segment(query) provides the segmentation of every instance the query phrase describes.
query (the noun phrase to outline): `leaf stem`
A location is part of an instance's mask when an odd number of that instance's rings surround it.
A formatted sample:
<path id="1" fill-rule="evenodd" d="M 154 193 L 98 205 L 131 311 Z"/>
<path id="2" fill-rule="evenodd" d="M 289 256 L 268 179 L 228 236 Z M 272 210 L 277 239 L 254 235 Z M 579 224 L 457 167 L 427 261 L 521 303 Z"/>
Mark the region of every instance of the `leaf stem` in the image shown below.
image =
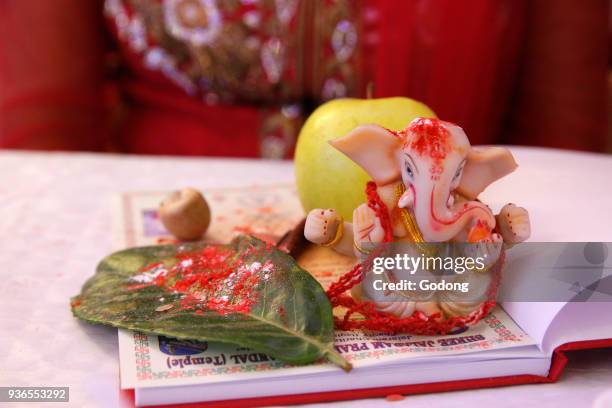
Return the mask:
<path id="1" fill-rule="evenodd" d="M 338 366 L 348 373 L 349 372 L 351 371 L 353 367 L 351 363 L 350 363 L 343 357 L 338 353 L 335 351 L 331 350 L 327 350 L 325 354 L 325 356 L 329 361 Z"/>

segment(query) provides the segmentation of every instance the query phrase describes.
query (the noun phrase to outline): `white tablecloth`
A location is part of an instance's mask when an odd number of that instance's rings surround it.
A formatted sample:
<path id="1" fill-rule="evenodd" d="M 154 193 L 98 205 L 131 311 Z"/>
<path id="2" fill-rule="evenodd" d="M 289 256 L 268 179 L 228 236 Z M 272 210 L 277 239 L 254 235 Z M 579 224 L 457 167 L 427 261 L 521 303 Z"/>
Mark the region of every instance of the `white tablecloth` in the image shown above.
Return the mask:
<path id="1" fill-rule="evenodd" d="M 0 154 L 0 386 L 69 386 L 71 406 L 117 406 L 125 403 L 120 396 L 116 329 L 82 324 L 71 316 L 68 301 L 93 272 L 98 260 L 111 251 L 111 196 L 116 192 L 140 190 L 169 190 L 187 186 L 203 188 L 293 182 L 292 163 L 285 162 L 121 156 L 117 155 L 4 152 Z M 564 152 L 553 150 L 517 148 L 514 151 L 521 168 L 515 173 L 493 186 L 484 197 L 496 210 L 502 203 L 510 201 L 527 207 L 532 215 L 533 241 L 612 241 L 612 156 Z M 429 407 L 433 405 L 455 406 L 526 407 L 590 406 L 596 397 L 612 386 L 612 351 L 589 351 L 578 354 L 557 384 L 519 386 L 494 389 L 411 396 L 399 402 L 387 402 L 383 399 L 337 403 L 336 406 L 360 406 Z"/>

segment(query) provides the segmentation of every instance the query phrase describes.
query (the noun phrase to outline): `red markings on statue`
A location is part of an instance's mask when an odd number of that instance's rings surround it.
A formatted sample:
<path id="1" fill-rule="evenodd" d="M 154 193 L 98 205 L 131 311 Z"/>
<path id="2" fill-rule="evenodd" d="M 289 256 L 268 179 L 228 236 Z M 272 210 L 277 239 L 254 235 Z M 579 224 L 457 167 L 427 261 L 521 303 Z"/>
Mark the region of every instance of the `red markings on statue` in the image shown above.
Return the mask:
<path id="1" fill-rule="evenodd" d="M 492 230 L 482 220 L 478 220 L 476 224 L 472 227 L 468 233 L 467 241 L 470 243 L 474 243 L 482 241 L 491 238 Z"/>
<path id="2" fill-rule="evenodd" d="M 449 144 L 450 133 L 442 121 L 432 118 L 419 118 L 412 122 L 407 129 L 411 137 L 406 141 L 410 144 L 410 148 L 421 156 L 425 155 L 435 159 L 441 160 L 445 158 L 450 149 Z"/>
<path id="3" fill-rule="evenodd" d="M 406 142 L 406 147 L 415 152 L 420 156 L 430 157 L 433 162 L 429 170 L 431 175 L 431 180 L 438 180 L 444 171 L 443 162 L 447 154 L 451 151 L 450 140 L 450 133 L 444 122 L 434 118 L 418 118 L 411 123 L 409 127 L 400 132 Z"/>
<path id="4" fill-rule="evenodd" d="M 159 263 L 153 264 L 141 269 L 141 274 L 136 276 L 136 280 L 145 283 L 138 285 L 133 285 L 131 289 L 139 289 L 143 287 L 157 286 L 166 290 L 170 293 L 181 296 L 177 310 L 193 310 L 194 314 L 202 315 L 205 311 L 214 311 L 223 315 L 233 313 L 249 314 L 251 308 L 258 300 L 258 294 L 256 289 L 261 282 L 270 279 L 273 268 L 271 261 L 258 262 L 269 248 L 251 248 L 238 252 L 230 248 L 214 246 L 210 245 L 198 251 L 181 253 L 176 255 L 177 262 L 171 266 L 167 267 Z"/>

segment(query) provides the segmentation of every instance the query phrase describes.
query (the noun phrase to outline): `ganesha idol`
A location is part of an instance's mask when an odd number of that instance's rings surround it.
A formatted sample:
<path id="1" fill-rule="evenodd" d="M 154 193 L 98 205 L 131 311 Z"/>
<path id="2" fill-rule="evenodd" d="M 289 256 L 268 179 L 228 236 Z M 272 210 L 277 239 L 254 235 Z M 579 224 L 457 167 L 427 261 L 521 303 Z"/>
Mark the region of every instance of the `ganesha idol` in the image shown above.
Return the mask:
<path id="1" fill-rule="evenodd" d="M 477 311 L 483 304 L 491 279 L 490 267 L 498 260 L 502 251 L 527 239 L 530 234 L 530 220 L 526 209 L 507 203 L 496 216 L 489 207 L 477 199 L 479 194 L 490 184 L 515 170 L 517 165 L 510 151 L 502 147 L 472 147 L 463 129 L 455 124 L 432 118 L 416 118 L 404 130 L 397 132 L 375 125 L 361 125 L 343 137 L 330 141 L 332 146 L 347 156 L 367 172 L 376 186 L 376 192 L 386 212 L 381 214 L 365 203 L 354 209 L 352 223 L 345 222 L 334 209 L 313 209 L 307 216 L 304 232 L 306 239 L 316 244 L 330 247 L 338 252 L 365 261 L 371 251 L 365 248 L 374 248 L 392 235 L 391 242 L 443 246 L 439 243 L 469 243 L 465 252 L 484 254 L 488 268 L 476 269 L 469 273 L 455 274 L 453 280 L 471 283 L 470 297 L 459 291 L 376 291 L 372 282 L 374 274 L 369 270 L 360 284 L 352 289 L 352 297 L 373 302 L 378 310 L 404 319 L 419 311 L 425 316 L 435 316 L 439 321 L 453 317 L 467 316 Z M 408 271 L 395 269 L 385 274 L 387 279 L 397 281 L 409 278 Z"/>

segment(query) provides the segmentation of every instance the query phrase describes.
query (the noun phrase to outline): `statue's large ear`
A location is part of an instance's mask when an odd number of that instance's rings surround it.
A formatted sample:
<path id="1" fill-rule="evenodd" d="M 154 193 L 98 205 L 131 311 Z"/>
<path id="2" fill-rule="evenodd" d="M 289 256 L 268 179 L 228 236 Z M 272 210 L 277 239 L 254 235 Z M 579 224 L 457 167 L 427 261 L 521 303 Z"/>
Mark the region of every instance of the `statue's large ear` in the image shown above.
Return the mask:
<path id="1" fill-rule="evenodd" d="M 382 185 L 389 183 L 396 180 L 401 177 L 401 172 L 396 156 L 396 151 L 402 147 L 402 141 L 399 137 L 388 130 L 378 125 L 362 125 L 357 127 L 346 135 L 337 139 L 330 141 L 331 145 L 347 156 L 365 170 L 377 184 Z"/>
<path id="2" fill-rule="evenodd" d="M 473 147 L 469 151 L 461 180 L 457 190 L 462 195 L 469 199 L 475 199 L 488 185 L 514 171 L 518 167 L 512 154 L 507 148 L 499 147 Z"/>

